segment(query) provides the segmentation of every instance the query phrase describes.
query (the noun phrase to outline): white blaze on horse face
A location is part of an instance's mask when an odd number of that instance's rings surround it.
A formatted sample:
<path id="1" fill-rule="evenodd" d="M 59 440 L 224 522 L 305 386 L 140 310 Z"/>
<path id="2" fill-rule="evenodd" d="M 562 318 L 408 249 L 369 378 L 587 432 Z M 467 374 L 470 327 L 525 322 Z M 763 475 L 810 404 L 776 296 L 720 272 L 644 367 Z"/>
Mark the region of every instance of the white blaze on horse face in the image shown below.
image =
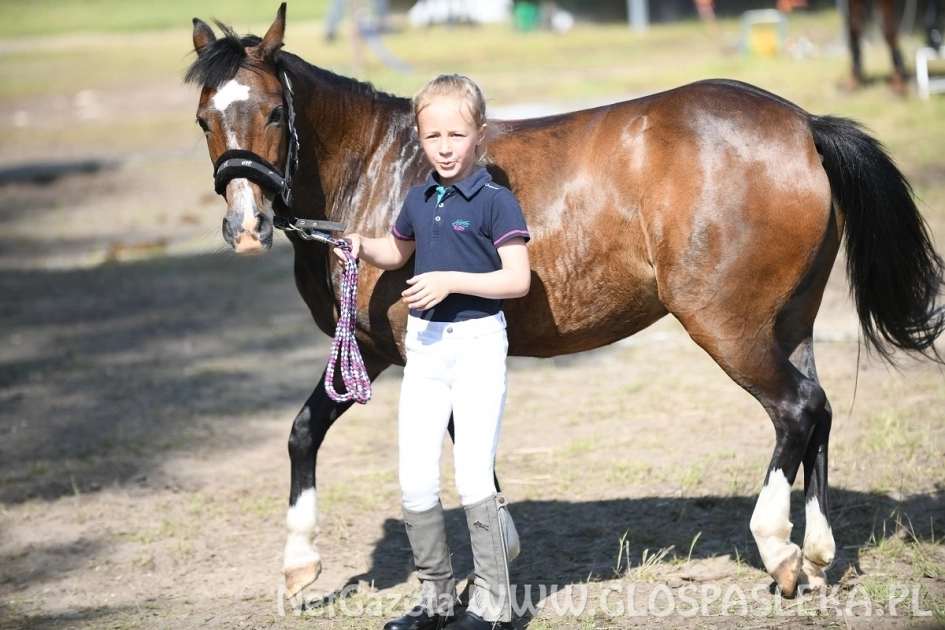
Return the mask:
<path id="1" fill-rule="evenodd" d="M 214 108 L 221 113 L 221 120 L 224 131 L 226 135 L 226 143 L 229 150 L 239 149 L 238 142 L 227 115 L 227 111 L 233 103 L 245 101 L 249 99 L 249 86 L 244 85 L 239 83 L 236 79 L 232 79 L 222 86 L 212 98 L 211 101 Z"/>
<path id="2" fill-rule="evenodd" d="M 300 494 L 295 504 L 288 509 L 286 520 L 288 531 L 288 537 L 285 550 L 284 563 L 285 568 L 301 567 L 320 563 L 320 557 L 314 545 L 314 539 L 319 534 L 318 520 L 317 497 L 315 488 L 308 488 Z"/>
<path id="3" fill-rule="evenodd" d="M 241 84 L 233 78 L 217 91 L 211 99 L 211 106 L 220 113 L 221 125 L 225 133 L 227 150 L 233 150 L 241 148 L 238 143 L 237 139 L 227 114 L 227 109 L 234 103 L 248 100 L 249 96 L 249 87 Z"/>
<path id="4" fill-rule="evenodd" d="M 804 545 L 804 553 L 805 561 L 809 561 L 821 570 L 832 564 L 835 552 L 835 543 L 830 526 L 816 497 L 812 497 L 806 504 L 806 521 Z"/>
<path id="5" fill-rule="evenodd" d="M 214 108 L 221 112 L 225 112 L 228 107 L 234 102 L 243 101 L 249 99 L 249 86 L 240 84 L 235 78 L 226 83 L 223 87 L 218 90 L 211 100 Z"/>
<path id="6" fill-rule="evenodd" d="M 780 468 L 771 471 L 767 482 L 760 492 L 750 523 L 750 529 L 754 537 L 764 564 L 770 574 L 786 562 L 799 558 L 800 551 L 798 547 L 790 542 L 790 536 L 793 525 L 790 521 L 790 485 Z"/>
<path id="7" fill-rule="evenodd" d="M 211 99 L 211 104 L 221 115 L 221 123 L 226 136 L 226 145 L 228 150 L 240 149 L 239 143 L 228 115 L 228 109 L 235 103 L 248 100 L 250 95 L 250 87 L 239 83 L 236 79 L 232 79 L 222 86 Z M 254 192 L 247 179 L 239 178 L 232 181 L 229 187 L 227 199 L 230 203 L 231 210 L 242 216 L 241 225 L 246 233 L 254 233 L 257 225 L 257 211 Z"/>

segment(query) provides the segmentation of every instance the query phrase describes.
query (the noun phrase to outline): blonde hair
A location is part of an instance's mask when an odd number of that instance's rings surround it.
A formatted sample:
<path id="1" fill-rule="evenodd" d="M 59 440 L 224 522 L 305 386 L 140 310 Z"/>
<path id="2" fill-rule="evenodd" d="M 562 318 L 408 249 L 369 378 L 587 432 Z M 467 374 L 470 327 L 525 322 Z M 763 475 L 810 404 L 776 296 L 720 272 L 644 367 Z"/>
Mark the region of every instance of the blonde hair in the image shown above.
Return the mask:
<path id="1" fill-rule="evenodd" d="M 412 98 L 412 103 L 415 119 L 418 119 L 420 113 L 434 99 L 446 96 L 456 98 L 466 104 L 477 128 L 486 124 L 486 106 L 485 99 L 478 85 L 466 76 L 455 74 L 440 75 L 429 81 L 418 90 Z"/>

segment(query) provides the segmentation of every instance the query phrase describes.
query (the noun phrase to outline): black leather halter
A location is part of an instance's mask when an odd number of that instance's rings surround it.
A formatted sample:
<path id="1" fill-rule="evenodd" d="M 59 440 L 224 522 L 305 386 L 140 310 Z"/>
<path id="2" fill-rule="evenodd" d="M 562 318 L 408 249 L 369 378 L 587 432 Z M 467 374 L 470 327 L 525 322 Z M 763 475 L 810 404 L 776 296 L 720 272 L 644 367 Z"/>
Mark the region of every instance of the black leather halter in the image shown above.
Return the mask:
<path id="1" fill-rule="evenodd" d="M 274 216 L 273 227 L 289 232 L 297 232 L 303 239 L 330 242 L 331 237 L 322 232 L 345 231 L 345 223 L 297 218 L 292 214 L 292 179 L 298 166 L 299 142 L 295 124 L 294 95 L 290 79 L 284 71 L 278 69 L 277 74 L 283 89 L 283 96 L 286 109 L 289 140 L 286 158 L 286 171 L 284 175 L 280 169 L 261 156 L 251 151 L 240 149 L 225 151 L 214 164 L 214 176 L 215 192 L 225 197 L 226 186 L 235 178 L 244 178 L 276 194 L 273 203 Z"/>

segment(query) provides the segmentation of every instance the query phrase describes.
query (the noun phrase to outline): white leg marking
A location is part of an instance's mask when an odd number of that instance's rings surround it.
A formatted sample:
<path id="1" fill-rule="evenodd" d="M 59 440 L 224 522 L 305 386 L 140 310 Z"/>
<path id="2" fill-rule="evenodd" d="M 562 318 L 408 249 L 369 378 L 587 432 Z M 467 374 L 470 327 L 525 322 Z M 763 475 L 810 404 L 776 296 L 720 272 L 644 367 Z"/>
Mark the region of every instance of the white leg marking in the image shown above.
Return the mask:
<path id="1" fill-rule="evenodd" d="M 314 543 L 315 537 L 319 534 L 317 500 L 315 488 L 309 488 L 301 493 L 295 505 L 290 507 L 287 513 L 286 521 L 288 530 L 288 536 L 285 549 L 284 566 L 286 570 L 297 567 L 309 566 L 320 562 L 320 557 Z"/>
<path id="2" fill-rule="evenodd" d="M 786 562 L 800 556 L 800 549 L 789 541 L 793 525 L 789 520 L 790 510 L 790 495 L 791 487 L 781 469 L 775 469 L 771 473 L 766 484 L 761 491 L 750 522 L 750 527 L 765 566 L 770 574 Z"/>
<path id="3" fill-rule="evenodd" d="M 832 563 L 835 552 L 835 542 L 832 534 L 832 530 L 822 510 L 816 497 L 812 497 L 806 505 L 806 524 L 804 544 L 804 552 L 805 560 L 822 569 L 827 567 Z"/>

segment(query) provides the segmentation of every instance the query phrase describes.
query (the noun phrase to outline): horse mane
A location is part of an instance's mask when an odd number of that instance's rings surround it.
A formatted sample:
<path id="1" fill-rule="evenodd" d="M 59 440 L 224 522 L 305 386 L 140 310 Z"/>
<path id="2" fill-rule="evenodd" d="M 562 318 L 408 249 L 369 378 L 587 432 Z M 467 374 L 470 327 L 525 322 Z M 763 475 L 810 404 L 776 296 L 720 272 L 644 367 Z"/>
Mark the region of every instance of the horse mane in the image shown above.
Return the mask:
<path id="1" fill-rule="evenodd" d="M 259 36 L 250 34 L 241 37 L 230 27 L 215 20 L 216 25 L 221 29 L 222 36 L 208 45 L 187 70 L 184 77 L 184 82 L 214 88 L 218 88 L 235 77 L 240 68 L 249 68 L 254 64 L 246 52 L 246 48 L 258 45 L 262 40 Z M 401 104 L 408 99 L 378 90 L 370 83 L 343 76 L 311 64 L 297 56 L 282 50 L 278 54 L 278 62 L 315 75 L 329 86 L 338 88 L 342 91 L 377 102 L 385 102 Z"/>
<path id="2" fill-rule="evenodd" d="M 250 67 L 251 63 L 245 49 L 259 44 L 263 40 L 255 35 L 238 36 L 232 28 L 215 20 L 223 35 L 208 45 L 187 70 L 184 77 L 184 82 L 214 88 L 218 88 L 233 78 L 241 67 Z"/>
<path id="3" fill-rule="evenodd" d="M 399 104 L 410 102 L 408 98 L 399 96 L 379 90 L 371 83 L 345 76 L 309 63 L 303 59 L 285 50 L 280 50 L 278 63 L 290 67 L 295 73 L 302 71 L 318 77 L 323 86 L 334 87 L 340 91 L 362 97 L 372 101 Z"/>

